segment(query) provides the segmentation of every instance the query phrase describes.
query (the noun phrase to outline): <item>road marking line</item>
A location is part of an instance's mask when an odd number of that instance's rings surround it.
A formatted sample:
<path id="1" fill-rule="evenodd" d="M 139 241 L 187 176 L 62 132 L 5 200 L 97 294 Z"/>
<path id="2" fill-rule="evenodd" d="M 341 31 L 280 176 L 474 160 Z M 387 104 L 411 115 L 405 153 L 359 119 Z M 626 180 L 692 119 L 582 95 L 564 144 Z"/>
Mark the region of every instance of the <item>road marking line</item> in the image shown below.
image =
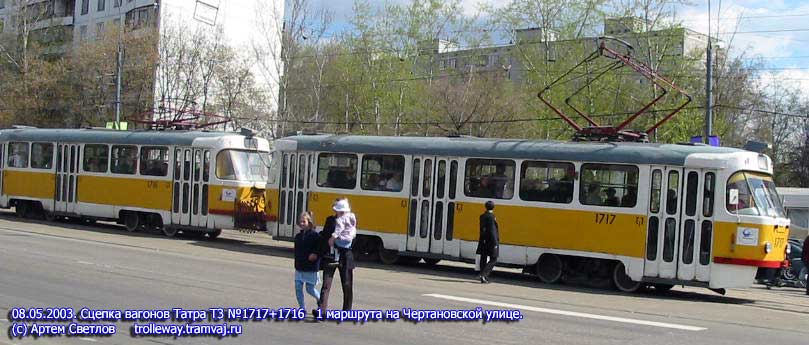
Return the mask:
<path id="1" fill-rule="evenodd" d="M 6 319 L 0 319 L 0 322 L 4 322 L 8 323 L 9 321 Z"/>
<path id="2" fill-rule="evenodd" d="M 78 339 L 91 342 L 97 342 L 97 340 L 95 339 L 83 337 Z"/>
<path id="3" fill-rule="evenodd" d="M 692 331 L 700 331 L 705 330 L 708 328 L 668 323 L 642 320 L 594 314 L 568 311 L 553 309 L 536 307 L 514 304 L 476 299 L 437 294 L 424 294 L 424 296 L 471 303 L 511 308 L 551 314 L 601 320 L 658 327 Z"/>

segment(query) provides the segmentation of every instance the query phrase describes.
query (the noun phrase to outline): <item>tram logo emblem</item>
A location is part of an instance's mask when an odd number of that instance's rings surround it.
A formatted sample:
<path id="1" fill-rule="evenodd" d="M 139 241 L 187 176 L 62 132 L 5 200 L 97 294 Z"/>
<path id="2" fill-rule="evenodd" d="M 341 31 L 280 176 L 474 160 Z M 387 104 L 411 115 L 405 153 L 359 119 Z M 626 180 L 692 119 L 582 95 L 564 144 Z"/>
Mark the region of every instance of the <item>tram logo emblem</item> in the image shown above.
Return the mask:
<path id="1" fill-rule="evenodd" d="M 737 245 L 756 246 L 758 245 L 759 235 L 759 229 L 755 228 L 743 227 L 738 227 L 737 230 L 736 243 Z"/>

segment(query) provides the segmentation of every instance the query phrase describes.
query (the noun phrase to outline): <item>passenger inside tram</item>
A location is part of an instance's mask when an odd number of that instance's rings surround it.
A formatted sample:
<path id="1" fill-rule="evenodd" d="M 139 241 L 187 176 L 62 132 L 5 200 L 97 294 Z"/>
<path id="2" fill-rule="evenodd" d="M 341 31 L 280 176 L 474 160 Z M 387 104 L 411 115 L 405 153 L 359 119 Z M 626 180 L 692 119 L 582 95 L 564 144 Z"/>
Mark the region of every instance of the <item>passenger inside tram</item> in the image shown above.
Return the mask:
<path id="1" fill-rule="evenodd" d="M 608 188 L 606 193 L 607 197 L 604 201 L 603 206 L 610 206 L 615 207 L 619 206 L 620 203 L 618 197 L 616 196 L 617 192 L 615 188 L 609 187 L 611 188 Z"/>
<path id="2" fill-rule="evenodd" d="M 632 186 L 628 186 L 626 192 L 627 194 L 622 197 L 621 200 L 621 207 L 633 207 L 636 205 L 637 199 L 637 187 Z"/>
<path id="3" fill-rule="evenodd" d="M 591 205 L 602 205 L 601 191 L 600 184 L 596 182 L 592 182 L 588 187 L 586 192 L 584 204 Z"/>

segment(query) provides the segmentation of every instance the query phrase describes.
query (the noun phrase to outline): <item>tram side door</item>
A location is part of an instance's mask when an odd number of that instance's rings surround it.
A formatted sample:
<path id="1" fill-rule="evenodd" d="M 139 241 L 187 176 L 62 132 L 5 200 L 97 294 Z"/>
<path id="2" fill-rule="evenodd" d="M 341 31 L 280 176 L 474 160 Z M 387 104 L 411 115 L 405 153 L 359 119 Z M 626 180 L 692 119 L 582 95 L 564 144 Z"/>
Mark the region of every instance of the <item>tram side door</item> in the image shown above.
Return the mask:
<path id="1" fill-rule="evenodd" d="M 412 156 L 412 163 L 410 193 L 409 218 L 407 244 L 407 250 L 417 252 L 428 252 L 430 248 L 433 202 L 433 190 L 434 192 L 433 178 L 435 174 L 435 157 L 429 156 Z"/>
<path id="2" fill-rule="evenodd" d="M 457 182 L 457 177 L 453 178 L 453 173 L 457 175 L 457 160 L 441 157 L 435 158 L 435 173 L 433 195 L 434 193 L 429 251 L 434 254 L 443 254 L 455 256 L 459 254 L 459 244 L 457 240 L 453 240 L 455 196 L 455 189 Z"/>
<path id="3" fill-rule="evenodd" d="M 56 212 L 69 213 L 76 213 L 77 195 L 78 173 L 80 161 L 80 145 L 76 144 L 57 144 L 57 151 L 56 178 L 56 191 L 54 201 L 54 209 Z"/>
<path id="4" fill-rule="evenodd" d="M 172 218 L 172 224 L 187 226 L 192 226 L 193 196 L 193 190 L 194 184 L 192 172 L 195 170 L 193 166 L 193 149 L 188 147 L 179 147 L 175 149 L 174 156 L 173 193 Z"/>
<path id="5" fill-rule="evenodd" d="M 210 150 L 194 149 L 191 164 L 192 180 L 188 181 L 191 185 L 191 197 L 190 195 L 191 212 L 190 225 L 198 227 L 207 227 L 208 216 L 208 202 L 210 170 Z"/>
<path id="6" fill-rule="evenodd" d="M 3 182 L 5 161 L 4 162 L 5 155 L 5 151 L 6 147 L 4 143 L 0 143 L 0 205 L 7 205 L 8 200 L 6 195 L 5 195 Z"/>
<path id="7" fill-rule="evenodd" d="M 295 226 L 297 221 L 296 208 L 297 181 L 299 168 L 299 156 L 303 158 L 305 164 L 306 158 L 302 155 L 287 152 L 283 154 L 281 186 L 279 196 L 279 207 L 278 236 L 282 238 L 291 238 L 294 236 Z"/>
<path id="8" fill-rule="evenodd" d="M 682 209 L 682 220 L 679 249 L 679 257 L 677 273 L 677 278 L 683 280 L 693 280 L 708 281 L 710 277 L 709 265 L 710 261 L 710 249 L 712 241 L 712 224 L 715 181 L 716 172 L 697 169 L 686 169 L 684 173 L 684 181 Z"/>
<path id="9" fill-rule="evenodd" d="M 651 175 L 649 206 L 649 218 L 647 230 L 647 242 L 644 275 L 649 277 L 672 278 L 677 278 L 680 215 L 682 175 L 681 169 L 673 167 L 651 166 Z"/>

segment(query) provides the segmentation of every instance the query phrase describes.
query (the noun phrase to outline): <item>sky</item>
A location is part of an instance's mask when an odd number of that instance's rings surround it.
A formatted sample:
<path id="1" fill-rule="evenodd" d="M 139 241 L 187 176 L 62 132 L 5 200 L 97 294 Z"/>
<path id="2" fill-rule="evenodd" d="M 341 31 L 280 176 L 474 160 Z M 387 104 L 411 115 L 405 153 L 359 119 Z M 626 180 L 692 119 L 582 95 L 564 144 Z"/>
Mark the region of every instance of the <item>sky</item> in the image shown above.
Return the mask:
<path id="1" fill-rule="evenodd" d="M 737 56 L 742 53 L 750 62 L 759 61 L 763 63 L 759 72 L 761 81 L 766 85 L 787 85 L 801 88 L 809 95 L 809 1 L 803 0 L 727 0 L 723 1 L 711 0 L 711 33 L 726 43 L 731 43 L 731 54 Z M 685 5 L 677 7 L 677 16 L 684 26 L 699 32 L 707 33 L 709 25 L 708 0 L 693 0 L 691 5 Z M 317 8 L 326 9 L 334 13 L 333 31 L 346 30 L 350 28 L 346 20 L 351 16 L 353 0 L 312 0 L 312 5 Z M 505 5 L 510 0 L 462 0 L 466 13 L 475 13 L 480 2 L 497 7 Z M 393 2 L 406 3 L 410 0 L 387 0 Z"/>

